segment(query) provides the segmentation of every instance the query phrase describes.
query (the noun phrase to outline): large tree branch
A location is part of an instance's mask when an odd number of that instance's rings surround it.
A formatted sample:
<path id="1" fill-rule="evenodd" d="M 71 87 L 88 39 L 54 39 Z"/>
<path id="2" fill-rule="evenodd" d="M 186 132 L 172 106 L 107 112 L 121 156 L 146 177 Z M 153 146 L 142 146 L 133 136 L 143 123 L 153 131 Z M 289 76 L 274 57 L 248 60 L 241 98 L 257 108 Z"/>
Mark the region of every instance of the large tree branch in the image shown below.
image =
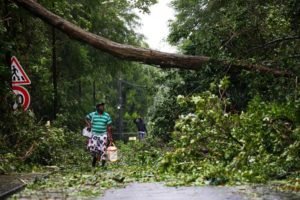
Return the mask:
<path id="1" fill-rule="evenodd" d="M 257 46 L 250 49 L 249 52 L 254 50 L 262 48 L 266 48 L 271 45 L 279 43 L 286 41 L 293 40 L 300 40 L 300 36 L 289 36 L 287 37 L 279 38 L 266 43 L 262 45 Z"/>
<path id="2" fill-rule="evenodd" d="M 84 42 L 96 48 L 122 59 L 141 62 L 147 64 L 154 65 L 158 65 L 162 68 L 173 68 L 197 70 L 202 68 L 201 67 L 205 64 L 212 62 L 223 65 L 230 65 L 231 67 L 235 67 L 246 70 L 272 74 L 278 76 L 294 76 L 291 72 L 268 67 L 262 65 L 250 64 L 240 61 L 233 61 L 235 62 L 220 60 L 216 60 L 206 56 L 192 56 L 168 53 L 158 51 L 149 49 L 136 47 L 128 45 L 116 43 L 98 35 L 86 31 L 49 11 L 33 0 L 12 0 L 13 2 L 26 9 L 31 13 L 40 18 L 47 23 L 55 27 L 74 39 Z"/>

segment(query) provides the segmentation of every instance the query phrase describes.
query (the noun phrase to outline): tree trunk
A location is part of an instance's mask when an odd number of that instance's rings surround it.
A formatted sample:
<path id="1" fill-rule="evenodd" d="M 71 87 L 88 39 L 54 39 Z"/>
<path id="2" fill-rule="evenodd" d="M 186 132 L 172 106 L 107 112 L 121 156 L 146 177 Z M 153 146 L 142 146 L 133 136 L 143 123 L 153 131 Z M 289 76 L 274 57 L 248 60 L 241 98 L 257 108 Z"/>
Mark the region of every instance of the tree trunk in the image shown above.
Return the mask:
<path id="1" fill-rule="evenodd" d="M 291 72 L 256 64 L 247 64 L 246 62 L 237 60 L 233 61 L 221 60 L 216 60 L 206 56 L 194 56 L 166 53 L 154 50 L 127 45 L 114 42 L 102 37 L 84 30 L 64 19 L 52 13 L 36 2 L 32 0 L 11 0 L 20 6 L 26 9 L 31 13 L 42 19 L 42 20 L 60 30 L 72 38 L 83 42 L 119 58 L 126 60 L 136 61 L 151 65 L 156 65 L 162 68 L 173 68 L 197 70 L 202 68 L 203 65 L 212 62 L 218 65 L 223 65 L 256 72 L 272 74 L 278 76 L 288 76 L 286 77 L 294 76 Z"/>
<path id="2" fill-rule="evenodd" d="M 82 91 L 82 89 L 81 80 L 78 80 L 78 99 L 79 105 L 81 105 Z"/>
<path id="3" fill-rule="evenodd" d="M 52 29 L 52 72 L 53 90 L 54 94 L 53 99 L 53 119 L 56 119 L 58 103 L 58 92 L 57 83 L 58 79 L 57 74 L 57 70 L 56 53 L 56 31 L 54 27 Z"/>
<path id="4" fill-rule="evenodd" d="M 93 104 L 95 107 L 96 103 L 96 82 L 97 81 L 93 80 Z"/>

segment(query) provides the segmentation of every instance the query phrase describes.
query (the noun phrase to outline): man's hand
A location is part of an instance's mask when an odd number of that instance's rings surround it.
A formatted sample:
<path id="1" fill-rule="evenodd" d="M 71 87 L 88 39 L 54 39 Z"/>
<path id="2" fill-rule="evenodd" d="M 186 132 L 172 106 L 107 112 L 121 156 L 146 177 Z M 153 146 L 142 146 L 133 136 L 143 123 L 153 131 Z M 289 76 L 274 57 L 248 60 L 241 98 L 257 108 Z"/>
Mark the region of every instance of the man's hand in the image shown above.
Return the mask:
<path id="1" fill-rule="evenodd" d="M 85 119 L 87 129 L 90 133 L 91 129 L 91 123 L 89 119 Z"/>
<path id="2" fill-rule="evenodd" d="M 112 131 L 112 127 L 110 126 L 109 125 L 107 129 L 108 133 L 108 137 L 110 144 L 113 142 Z"/>

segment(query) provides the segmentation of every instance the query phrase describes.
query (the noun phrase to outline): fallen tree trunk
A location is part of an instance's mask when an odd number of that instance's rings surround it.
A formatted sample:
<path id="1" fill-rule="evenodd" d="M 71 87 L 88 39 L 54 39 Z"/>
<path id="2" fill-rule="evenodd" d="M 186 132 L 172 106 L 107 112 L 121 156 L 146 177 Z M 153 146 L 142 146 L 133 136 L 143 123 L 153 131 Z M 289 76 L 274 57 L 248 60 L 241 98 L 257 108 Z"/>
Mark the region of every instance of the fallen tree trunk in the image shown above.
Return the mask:
<path id="1" fill-rule="evenodd" d="M 151 65 L 156 65 L 162 68 L 174 68 L 196 70 L 201 69 L 203 65 L 212 62 L 223 65 L 250 71 L 256 71 L 256 72 L 272 74 L 276 76 L 283 76 L 288 77 L 293 76 L 293 73 L 287 71 L 256 64 L 248 64 L 242 61 L 234 61 L 234 62 L 223 60 L 216 60 L 206 56 L 194 56 L 166 53 L 145 48 L 135 47 L 130 45 L 120 44 L 84 30 L 59 16 L 51 12 L 33 0 L 11 0 L 18 5 L 26 9 L 31 13 L 42 19 L 42 20 L 60 30 L 72 38 L 83 42 L 112 55 L 125 60 L 136 61 Z"/>

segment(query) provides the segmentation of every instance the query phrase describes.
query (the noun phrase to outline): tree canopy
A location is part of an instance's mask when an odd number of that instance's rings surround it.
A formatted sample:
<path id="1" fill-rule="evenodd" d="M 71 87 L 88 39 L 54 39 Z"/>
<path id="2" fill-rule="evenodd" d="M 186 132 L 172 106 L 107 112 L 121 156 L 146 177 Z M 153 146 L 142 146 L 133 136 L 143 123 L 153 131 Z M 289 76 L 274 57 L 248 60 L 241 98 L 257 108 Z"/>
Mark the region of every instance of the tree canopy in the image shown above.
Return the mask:
<path id="1" fill-rule="evenodd" d="M 167 67 L 176 67 L 186 69 L 199 69 L 202 65 L 206 63 L 211 62 L 217 63 L 223 65 L 229 65 L 232 67 L 237 67 L 248 70 L 269 73 L 276 75 L 285 76 L 292 76 L 293 74 L 288 71 L 270 68 L 266 66 L 258 64 L 248 64 L 243 61 L 237 60 L 232 61 L 224 60 L 217 58 L 213 58 L 205 56 L 188 56 L 166 53 L 161 52 L 153 50 L 148 50 L 144 48 L 133 47 L 129 45 L 121 44 L 111 41 L 103 37 L 93 34 L 84 30 L 62 18 L 52 13 L 34 1 L 30 0 L 29 1 L 23 0 L 14 0 L 17 4 L 25 8 L 35 15 L 39 17 L 48 23 L 59 29 L 67 34 L 71 37 L 89 44 L 95 47 L 118 57 L 129 60 L 139 61 L 143 62 L 147 64 L 153 64 L 161 66 L 162 68 Z"/>

